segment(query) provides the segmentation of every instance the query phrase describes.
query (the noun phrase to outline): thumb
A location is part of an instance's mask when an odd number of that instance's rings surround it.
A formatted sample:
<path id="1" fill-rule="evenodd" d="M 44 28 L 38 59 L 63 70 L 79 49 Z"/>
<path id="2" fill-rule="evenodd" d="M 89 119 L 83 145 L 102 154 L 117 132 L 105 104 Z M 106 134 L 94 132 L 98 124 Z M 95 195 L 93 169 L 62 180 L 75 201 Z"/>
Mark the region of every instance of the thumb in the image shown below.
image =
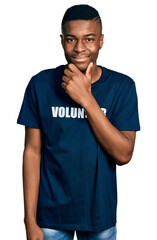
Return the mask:
<path id="1" fill-rule="evenodd" d="M 88 79 L 91 79 L 92 70 L 93 64 L 93 62 L 90 62 L 86 70 L 85 76 L 86 75 Z"/>

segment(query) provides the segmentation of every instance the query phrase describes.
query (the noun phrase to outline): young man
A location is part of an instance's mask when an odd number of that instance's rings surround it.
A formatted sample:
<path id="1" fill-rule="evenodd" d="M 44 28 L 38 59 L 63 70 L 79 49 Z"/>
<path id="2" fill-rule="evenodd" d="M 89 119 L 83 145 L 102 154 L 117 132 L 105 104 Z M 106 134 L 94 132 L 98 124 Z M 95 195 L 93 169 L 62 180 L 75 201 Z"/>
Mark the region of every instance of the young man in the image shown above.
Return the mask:
<path id="1" fill-rule="evenodd" d="M 78 239 L 116 239 L 116 217 L 117 197 L 116 174 L 116 164 L 121 165 L 128 163 L 132 157 L 136 133 L 140 128 L 139 123 L 136 91 L 134 81 L 127 76 L 97 65 L 98 54 L 103 45 L 103 37 L 101 20 L 98 11 L 87 5 L 78 5 L 67 9 L 62 21 L 62 31 L 61 40 L 65 55 L 68 64 L 40 72 L 31 79 L 27 87 L 22 106 L 18 119 L 18 123 L 26 126 L 26 132 L 23 165 L 24 201 L 25 209 L 25 223 L 28 240 L 59 239 L 73 239 L 75 229 Z"/>

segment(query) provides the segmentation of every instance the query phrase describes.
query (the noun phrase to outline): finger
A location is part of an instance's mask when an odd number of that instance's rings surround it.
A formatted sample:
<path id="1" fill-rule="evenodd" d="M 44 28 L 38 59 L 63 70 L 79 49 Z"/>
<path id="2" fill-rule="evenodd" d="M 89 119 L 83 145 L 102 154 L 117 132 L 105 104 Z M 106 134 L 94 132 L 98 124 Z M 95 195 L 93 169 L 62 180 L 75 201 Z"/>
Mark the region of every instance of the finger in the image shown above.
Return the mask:
<path id="1" fill-rule="evenodd" d="M 67 84 L 63 82 L 61 83 L 61 87 L 65 89 L 66 91 L 66 88 Z"/>
<path id="2" fill-rule="evenodd" d="M 68 63 L 68 70 L 69 68 L 71 72 L 74 73 L 79 72 L 79 70 L 74 64 L 70 63 L 69 65 Z"/>
<path id="3" fill-rule="evenodd" d="M 73 74 L 70 69 L 66 69 L 65 68 L 64 73 L 67 77 L 72 78 Z"/>
<path id="4" fill-rule="evenodd" d="M 67 88 L 67 84 L 63 82 L 62 81 L 61 86 L 65 91 L 67 93 L 68 93 Z"/>
<path id="5" fill-rule="evenodd" d="M 72 79 L 68 79 L 70 78 L 68 77 L 64 75 L 63 77 L 62 75 L 62 80 L 66 83 L 70 83 L 68 82 Z"/>
<path id="6" fill-rule="evenodd" d="M 86 75 L 88 79 L 91 79 L 92 72 L 93 62 L 90 62 L 86 70 L 85 76 Z"/>

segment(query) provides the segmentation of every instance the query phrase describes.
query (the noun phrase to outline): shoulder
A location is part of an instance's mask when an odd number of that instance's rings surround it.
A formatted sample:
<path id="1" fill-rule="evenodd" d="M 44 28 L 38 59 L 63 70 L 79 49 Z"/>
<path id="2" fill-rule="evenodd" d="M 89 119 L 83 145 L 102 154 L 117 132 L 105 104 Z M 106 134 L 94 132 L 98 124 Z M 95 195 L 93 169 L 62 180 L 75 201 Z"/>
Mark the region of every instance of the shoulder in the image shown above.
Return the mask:
<path id="1" fill-rule="evenodd" d="M 127 89 L 128 88 L 135 84 L 134 80 L 129 76 L 123 73 L 113 70 L 103 67 L 103 71 L 104 71 L 106 76 L 106 80 L 108 80 L 108 83 L 112 85 L 114 87 L 119 88 L 123 90 L 123 89 Z"/>
<path id="2" fill-rule="evenodd" d="M 60 76 L 64 70 L 64 65 L 59 65 L 61 66 L 57 66 L 56 68 L 47 69 L 43 70 L 36 74 L 31 78 L 31 82 L 32 82 L 36 85 L 45 84 L 51 82 L 49 81 L 53 82 L 53 80 L 59 77 L 60 77 Z"/>

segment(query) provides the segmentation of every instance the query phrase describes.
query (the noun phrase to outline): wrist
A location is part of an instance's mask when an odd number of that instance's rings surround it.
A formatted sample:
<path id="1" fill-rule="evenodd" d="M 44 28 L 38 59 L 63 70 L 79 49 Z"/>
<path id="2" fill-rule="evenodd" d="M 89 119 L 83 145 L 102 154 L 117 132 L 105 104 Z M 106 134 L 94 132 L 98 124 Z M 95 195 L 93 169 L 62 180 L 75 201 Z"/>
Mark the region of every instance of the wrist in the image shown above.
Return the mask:
<path id="1" fill-rule="evenodd" d="M 32 224 L 36 224 L 36 219 L 33 217 L 24 217 L 24 223 L 25 225 Z"/>

